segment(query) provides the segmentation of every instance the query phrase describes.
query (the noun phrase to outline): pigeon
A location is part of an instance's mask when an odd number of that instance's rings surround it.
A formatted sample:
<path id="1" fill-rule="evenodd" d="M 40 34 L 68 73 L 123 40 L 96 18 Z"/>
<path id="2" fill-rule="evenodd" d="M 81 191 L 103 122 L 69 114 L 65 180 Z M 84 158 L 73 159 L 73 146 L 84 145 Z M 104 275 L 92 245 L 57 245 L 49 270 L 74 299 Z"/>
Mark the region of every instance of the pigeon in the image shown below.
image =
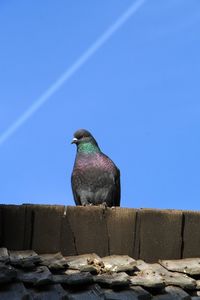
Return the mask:
<path id="1" fill-rule="evenodd" d="M 71 182 L 74 199 L 76 205 L 102 205 L 110 207 L 116 206 L 120 206 L 120 171 L 111 159 L 103 153 L 101 151 L 95 139 L 90 132 L 84 129 L 79 129 L 74 133 L 74 137 L 71 144 L 76 144 L 77 150 L 74 166 L 71 177 Z"/>

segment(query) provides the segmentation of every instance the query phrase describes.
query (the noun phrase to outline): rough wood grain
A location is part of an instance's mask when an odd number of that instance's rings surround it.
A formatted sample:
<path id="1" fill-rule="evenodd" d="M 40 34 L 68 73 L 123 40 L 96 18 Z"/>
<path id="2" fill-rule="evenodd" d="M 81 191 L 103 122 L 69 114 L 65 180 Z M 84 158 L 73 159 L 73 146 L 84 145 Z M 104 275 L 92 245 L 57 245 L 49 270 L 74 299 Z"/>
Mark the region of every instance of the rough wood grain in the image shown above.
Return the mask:
<path id="1" fill-rule="evenodd" d="M 184 217 L 184 221 L 183 240 L 183 258 L 200 257 L 200 236 L 199 232 L 200 224 L 200 212 L 188 211 L 184 211 L 183 213 Z"/>
<path id="2" fill-rule="evenodd" d="M 138 249 L 136 249 L 138 245 L 137 241 L 136 241 L 138 237 L 136 233 L 136 226 L 137 210 L 133 209 L 114 207 L 116 208 L 108 208 L 106 211 L 106 216 L 107 226 L 109 241 L 109 255 L 115 254 L 124 255 L 128 255 L 132 257 L 137 258 Z"/>
<path id="3" fill-rule="evenodd" d="M 23 249 L 24 243 L 25 221 L 25 207 L 21 205 L 4 205 L 1 207 L 2 213 L 2 245 L 7 248 L 11 250 L 19 250 Z"/>
<path id="4" fill-rule="evenodd" d="M 93 206 L 87 207 L 72 207 L 68 206 L 66 212 L 66 217 L 68 218 L 70 226 L 74 236 L 74 241 L 76 249 L 78 254 L 92 253 L 94 252 L 100 256 L 104 256 L 108 255 L 109 251 L 108 246 L 108 237 L 106 224 L 105 217 L 105 209 L 100 207 Z"/>
<path id="5" fill-rule="evenodd" d="M 59 252 L 60 250 L 60 241 L 61 227 L 62 217 L 64 213 L 64 206 L 41 206 L 39 207 L 32 207 L 34 215 L 33 233 L 32 244 L 32 249 L 40 253 L 52 253 Z"/>
<path id="6" fill-rule="evenodd" d="M 138 212 L 139 216 L 138 221 L 140 224 L 140 258 L 148 262 L 155 262 L 161 259 L 175 259 L 181 258 L 182 236 L 182 212 L 178 211 L 156 210 L 149 209 L 145 209 Z"/>
<path id="7" fill-rule="evenodd" d="M 61 221 L 61 229 L 60 246 L 60 250 L 63 255 L 67 256 L 72 255 L 78 255 L 75 243 L 75 238 L 67 216 L 66 215 L 67 206 L 65 208 L 64 214 Z"/>

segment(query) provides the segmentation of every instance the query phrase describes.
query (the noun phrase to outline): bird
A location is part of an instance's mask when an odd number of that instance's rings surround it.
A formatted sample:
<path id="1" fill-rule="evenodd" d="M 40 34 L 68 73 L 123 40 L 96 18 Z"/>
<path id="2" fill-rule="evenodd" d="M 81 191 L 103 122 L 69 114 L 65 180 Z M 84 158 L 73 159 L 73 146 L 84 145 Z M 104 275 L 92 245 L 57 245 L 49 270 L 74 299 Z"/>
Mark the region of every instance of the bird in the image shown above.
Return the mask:
<path id="1" fill-rule="evenodd" d="M 97 142 L 93 136 L 88 130 L 84 129 L 78 129 L 74 134 L 73 139 L 71 143 L 77 145 L 77 150 L 73 170 L 71 176 L 71 183 L 74 200 L 76 205 L 80 205 L 84 206 L 91 205 L 102 205 L 106 207 L 120 206 L 120 171 L 111 159 L 101 151 L 99 147 Z"/>

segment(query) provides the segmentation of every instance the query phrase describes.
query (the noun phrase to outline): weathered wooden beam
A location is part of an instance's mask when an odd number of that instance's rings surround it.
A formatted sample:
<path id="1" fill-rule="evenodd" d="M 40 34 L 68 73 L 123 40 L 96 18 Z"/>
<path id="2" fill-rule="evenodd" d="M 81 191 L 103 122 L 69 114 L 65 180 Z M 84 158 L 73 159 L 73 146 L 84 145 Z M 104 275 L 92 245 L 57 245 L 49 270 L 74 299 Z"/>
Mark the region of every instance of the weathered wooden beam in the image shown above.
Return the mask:
<path id="1" fill-rule="evenodd" d="M 183 237 L 183 258 L 200 257 L 200 212 L 188 211 L 183 211 L 184 220 Z"/>
<path id="2" fill-rule="evenodd" d="M 168 210 L 143 209 L 138 211 L 138 222 L 140 238 L 140 243 L 139 248 L 140 250 L 139 257 L 144 260 L 148 262 L 154 262 L 160 259 L 170 259 L 181 258 L 182 238 L 182 211 Z"/>
<path id="3" fill-rule="evenodd" d="M 19 250 L 23 249 L 24 245 L 24 241 L 25 221 L 25 207 L 22 205 L 2 205 L 1 208 L 1 216 L 2 236 L 1 245 L 8 248 L 9 249 L 15 250 Z"/>
<path id="4" fill-rule="evenodd" d="M 59 206 L 53 205 L 55 206 L 40 206 L 27 208 L 33 210 L 34 218 L 33 224 L 32 243 L 32 249 L 39 253 L 54 253 L 60 251 L 60 235 L 61 231 L 62 217 L 64 213 L 64 206 Z"/>
<path id="5" fill-rule="evenodd" d="M 139 246 L 138 240 L 139 236 L 138 236 L 136 231 L 137 213 L 137 209 L 121 208 L 116 207 L 114 208 L 107 208 L 105 216 L 106 216 L 107 228 L 109 244 L 109 255 L 115 254 L 124 255 L 128 255 L 135 258 L 138 258 L 138 244 Z"/>
<path id="6" fill-rule="evenodd" d="M 105 212 L 104 208 L 99 207 L 95 206 L 87 207 L 76 207 L 68 206 L 66 212 L 66 216 L 68 219 L 74 238 L 74 242 L 77 254 L 82 254 L 95 252 L 97 255 L 104 256 L 109 255 L 108 236 L 106 222 Z"/>

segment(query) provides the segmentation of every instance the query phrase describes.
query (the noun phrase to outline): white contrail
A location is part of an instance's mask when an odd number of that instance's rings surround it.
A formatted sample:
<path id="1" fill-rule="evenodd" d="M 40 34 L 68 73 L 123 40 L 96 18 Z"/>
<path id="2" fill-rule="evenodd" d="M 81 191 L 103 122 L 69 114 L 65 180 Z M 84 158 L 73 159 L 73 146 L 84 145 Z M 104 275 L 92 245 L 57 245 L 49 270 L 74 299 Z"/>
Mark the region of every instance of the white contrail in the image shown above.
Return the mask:
<path id="1" fill-rule="evenodd" d="M 138 0 L 133 3 L 110 27 L 82 54 L 53 84 L 37 99 L 34 102 L 13 124 L 0 135 L 0 146 L 13 134 L 49 99 L 67 80 L 71 78 L 71 77 L 83 64 L 87 62 L 87 61 L 100 47 L 104 45 L 107 41 L 134 13 L 136 13 L 146 0 Z"/>

